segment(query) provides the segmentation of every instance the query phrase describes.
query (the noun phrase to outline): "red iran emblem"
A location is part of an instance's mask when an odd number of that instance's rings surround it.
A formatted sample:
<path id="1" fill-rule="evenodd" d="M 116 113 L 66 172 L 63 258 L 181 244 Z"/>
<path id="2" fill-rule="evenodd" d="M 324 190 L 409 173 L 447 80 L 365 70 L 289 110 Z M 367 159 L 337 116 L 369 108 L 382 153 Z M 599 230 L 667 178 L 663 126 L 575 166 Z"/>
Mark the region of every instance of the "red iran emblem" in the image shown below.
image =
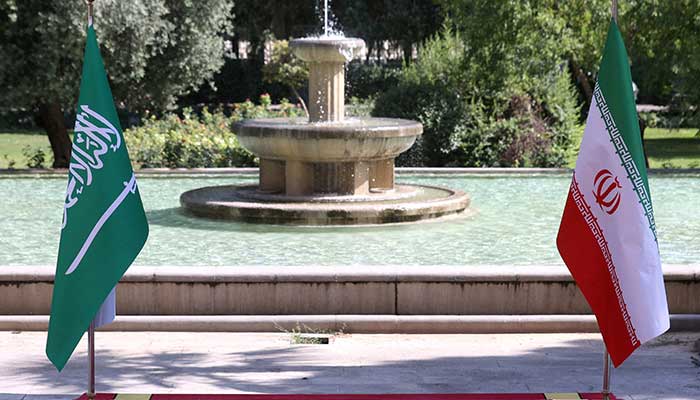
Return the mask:
<path id="1" fill-rule="evenodd" d="M 596 202 L 602 210 L 611 216 L 618 209 L 621 199 L 621 195 L 619 189 L 622 187 L 617 178 L 608 169 L 601 169 L 594 178 L 594 185 L 595 191 L 593 192 Z"/>

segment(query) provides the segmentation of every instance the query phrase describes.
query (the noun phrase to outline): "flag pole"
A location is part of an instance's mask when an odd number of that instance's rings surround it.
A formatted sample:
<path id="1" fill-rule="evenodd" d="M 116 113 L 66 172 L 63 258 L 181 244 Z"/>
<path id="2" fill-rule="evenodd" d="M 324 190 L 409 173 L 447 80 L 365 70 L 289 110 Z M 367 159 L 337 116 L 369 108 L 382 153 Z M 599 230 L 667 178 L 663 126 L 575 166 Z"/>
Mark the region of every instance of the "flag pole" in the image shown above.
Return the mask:
<path id="1" fill-rule="evenodd" d="M 90 400 L 95 398 L 95 342 L 94 338 L 95 332 L 95 321 L 93 320 L 90 325 L 88 331 L 88 387 L 87 396 Z"/>
<path id="2" fill-rule="evenodd" d="M 604 355 L 603 378 L 603 382 L 601 394 L 603 400 L 610 400 L 610 387 L 611 379 L 610 358 L 609 354 L 604 344 Z M 618 0 L 611 0 L 611 14 L 612 18 L 617 25 L 618 19 Z"/>
<path id="3" fill-rule="evenodd" d="M 94 0 L 85 0 L 88 8 L 88 26 L 93 24 L 93 4 Z"/>
<path id="4" fill-rule="evenodd" d="M 93 319 L 90 324 L 88 331 L 88 384 L 87 397 L 91 400 L 95 398 L 95 320 Z M 87 5 L 87 12 L 88 26 L 93 25 L 93 4 L 94 0 L 85 0 Z"/>
<path id="5" fill-rule="evenodd" d="M 603 380 L 603 385 L 601 394 L 603 400 L 610 400 L 610 386 L 611 378 L 610 359 L 609 354 L 606 347 L 605 349 L 604 354 Z"/>

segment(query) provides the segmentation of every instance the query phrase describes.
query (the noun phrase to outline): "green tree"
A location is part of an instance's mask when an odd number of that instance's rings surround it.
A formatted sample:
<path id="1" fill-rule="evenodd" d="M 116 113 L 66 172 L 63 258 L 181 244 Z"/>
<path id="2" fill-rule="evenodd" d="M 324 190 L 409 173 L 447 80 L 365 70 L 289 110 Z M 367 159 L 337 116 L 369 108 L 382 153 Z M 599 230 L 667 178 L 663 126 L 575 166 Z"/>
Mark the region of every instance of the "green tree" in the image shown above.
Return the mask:
<path id="1" fill-rule="evenodd" d="M 372 55 L 374 51 L 380 49 L 382 41 L 386 39 L 386 28 L 383 22 L 384 12 L 384 1 L 352 0 L 346 1 L 340 0 L 333 3 L 336 7 L 335 11 L 338 15 L 347 36 L 359 37 L 364 40 L 367 47 L 366 59 L 368 60 Z"/>
<path id="2" fill-rule="evenodd" d="M 590 104 L 601 55 L 607 30 L 607 25 L 611 17 L 609 0 L 569 0 L 564 2 L 556 2 L 553 6 L 555 10 L 555 15 L 563 20 L 565 25 L 562 34 L 562 55 L 567 59 L 573 80 L 577 85 L 586 105 Z M 623 5 L 620 12 L 624 12 L 627 6 Z"/>
<path id="3" fill-rule="evenodd" d="M 608 22 L 610 18 L 610 0 L 513 0 L 505 1 L 471 0 L 442 0 L 443 6 L 468 45 L 467 59 L 472 60 L 473 72 L 481 79 L 485 79 L 492 85 L 502 86 L 505 91 L 521 86 L 531 86 L 530 78 L 543 76 L 546 71 L 551 71 L 563 61 L 567 63 L 584 101 L 590 102 Z M 619 10 L 623 13 L 628 9 L 626 5 Z"/>
<path id="4" fill-rule="evenodd" d="M 234 8 L 234 38 L 236 42 L 241 41 L 248 41 L 248 58 L 263 64 L 264 58 L 265 41 L 272 36 L 279 38 L 286 39 L 293 37 L 300 37 L 319 29 L 321 23 L 318 18 L 318 0 L 303 0 L 289 1 L 267 0 L 236 0 Z"/>
<path id="5" fill-rule="evenodd" d="M 663 104 L 672 104 L 683 110 L 696 110 L 696 116 L 700 105 L 700 0 L 678 0 L 670 1 L 648 0 L 631 0 L 627 6 L 626 11 L 619 19 L 628 44 L 628 51 L 632 60 L 632 74 L 640 89 L 640 97 Z"/>
<path id="6" fill-rule="evenodd" d="M 95 20 L 106 68 L 117 104 L 127 110 L 160 112 L 171 107 L 178 95 L 182 95 L 206 82 L 223 65 L 225 50 L 223 35 L 231 31 L 232 3 L 227 0 L 156 0 L 144 2 L 133 0 L 100 0 L 95 2 Z M 0 106 L 18 108 L 37 108 L 40 123 L 48 133 L 54 155 L 54 167 L 67 167 L 71 146 L 63 118 L 64 110 L 74 108 L 77 97 L 85 38 L 86 7 L 83 1 L 16 0 L 0 0 L 0 88 Z"/>
<path id="7" fill-rule="evenodd" d="M 437 32 L 441 25 L 442 21 L 442 17 L 440 7 L 431 0 L 385 0 L 385 9 L 384 24 L 386 24 L 386 31 L 387 39 L 397 44 L 402 49 L 404 62 L 408 63 L 412 62 L 414 46 L 422 43 L 428 38 Z"/>
<path id="8" fill-rule="evenodd" d="M 440 5 L 432 0 L 334 0 L 333 5 L 334 11 L 343 27 L 348 35 L 360 37 L 366 41 L 368 48 L 367 58 L 369 58 L 373 50 L 380 48 L 383 41 L 389 41 L 396 45 L 403 53 L 404 62 L 411 63 L 414 46 L 422 43 L 439 29 L 443 19 Z"/>

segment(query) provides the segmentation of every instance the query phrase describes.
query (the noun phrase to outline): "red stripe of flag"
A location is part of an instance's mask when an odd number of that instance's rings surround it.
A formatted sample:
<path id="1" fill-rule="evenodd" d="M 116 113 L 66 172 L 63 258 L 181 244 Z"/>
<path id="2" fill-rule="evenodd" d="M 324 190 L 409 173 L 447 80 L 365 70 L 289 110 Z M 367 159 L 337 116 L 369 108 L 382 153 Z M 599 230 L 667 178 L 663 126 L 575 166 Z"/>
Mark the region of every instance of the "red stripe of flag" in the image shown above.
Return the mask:
<path id="1" fill-rule="evenodd" d="M 623 311 L 618 305 L 619 301 L 615 288 L 614 280 L 609 271 L 603 251 L 576 203 L 573 192 L 577 189 L 577 184 L 574 176 L 565 207 L 557 240 L 557 247 L 564 261 L 576 282 L 595 314 L 608 351 L 615 366 L 619 366 L 639 345 L 638 339 L 633 343 L 629 333 Z"/>

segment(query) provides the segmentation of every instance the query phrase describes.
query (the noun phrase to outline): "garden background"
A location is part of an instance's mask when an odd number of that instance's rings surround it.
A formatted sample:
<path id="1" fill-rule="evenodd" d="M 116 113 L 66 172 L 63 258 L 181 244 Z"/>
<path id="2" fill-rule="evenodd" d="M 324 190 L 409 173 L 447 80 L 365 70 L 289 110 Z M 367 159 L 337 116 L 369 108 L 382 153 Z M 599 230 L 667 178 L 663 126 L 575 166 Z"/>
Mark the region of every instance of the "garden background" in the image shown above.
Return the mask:
<path id="1" fill-rule="evenodd" d="M 350 114 L 409 118 L 423 122 L 425 132 L 412 149 L 397 160 L 398 166 L 531 167 L 572 167 L 578 148 L 610 16 L 609 0 L 514 0 L 493 2 L 488 0 L 335 0 L 331 2 L 333 29 L 365 40 L 368 49 L 361 59 L 348 64 L 346 80 Z M 239 145 L 230 125 L 239 119 L 268 116 L 304 116 L 307 67 L 290 54 L 286 39 L 321 33 L 318 0 L 283 2 L 268 0 L 157 0 L 151 1 L 97 0 L 95 21 L 102 52 L 135 167 L 209 167 L 254 166 L 257 160 Z M 70 156 L 70 136 L 78 90 L 85 34 L 85 7 L 81 1 L 0 0 L 0 145 L 0 168 L 66 167 Z M 619 21 L 628 50 L 644 127 L 646 148 L 652 168 L 700 168 L 700 0 L 621 0 Z"/>

